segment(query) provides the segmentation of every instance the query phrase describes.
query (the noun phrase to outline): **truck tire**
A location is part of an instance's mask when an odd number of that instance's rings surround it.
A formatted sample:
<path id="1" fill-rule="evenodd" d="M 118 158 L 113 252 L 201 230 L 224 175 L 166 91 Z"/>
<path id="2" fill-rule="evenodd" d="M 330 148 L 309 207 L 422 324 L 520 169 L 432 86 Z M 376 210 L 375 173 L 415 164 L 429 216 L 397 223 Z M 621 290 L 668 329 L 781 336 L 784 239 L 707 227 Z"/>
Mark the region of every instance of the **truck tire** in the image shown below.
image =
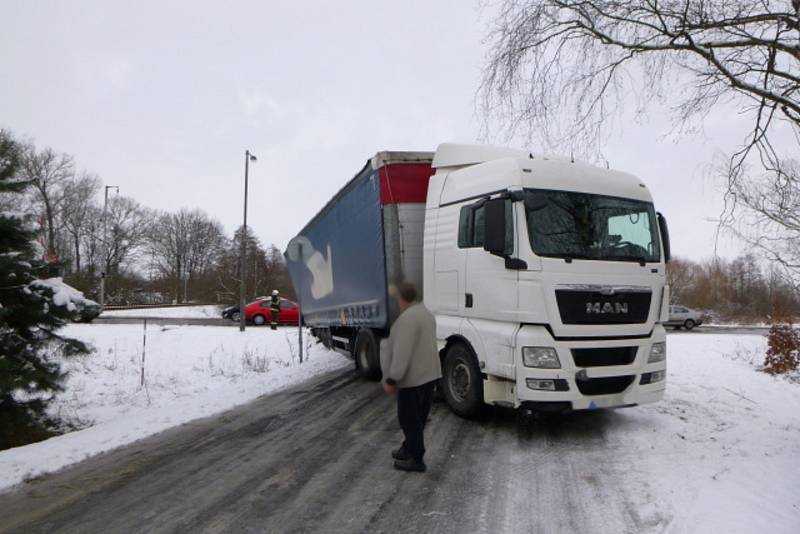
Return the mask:
<path id="1" fill-rule="evenodd" d="M 684 322 L 684 326 L 687 331 L 689 331 L 693 329 L 695 325 L 695 323 L 692 319 L 688 319 Z"/>
<path id="2" fill-rule="evenodd" d="M 367 328 L 363 328 L 357 333 L 354 348 L 354 357 L 356 368 L 364 378 L 375 381 L 380 380 L 381 376 L 379 349 L 379 340 L 372 330 Z"/>
<path id="3" fill-rule="evenodd" d="M 459 341 L 450 346 L 445 355 L 443 369 L 443 376 L 441 381 L 443 397 L 453 412 L 462 417 L 471 418 L 478 416 L 484 408 L 483 391 L 483 380 L 474 355 L 471 349 L 465 344 Z"/>

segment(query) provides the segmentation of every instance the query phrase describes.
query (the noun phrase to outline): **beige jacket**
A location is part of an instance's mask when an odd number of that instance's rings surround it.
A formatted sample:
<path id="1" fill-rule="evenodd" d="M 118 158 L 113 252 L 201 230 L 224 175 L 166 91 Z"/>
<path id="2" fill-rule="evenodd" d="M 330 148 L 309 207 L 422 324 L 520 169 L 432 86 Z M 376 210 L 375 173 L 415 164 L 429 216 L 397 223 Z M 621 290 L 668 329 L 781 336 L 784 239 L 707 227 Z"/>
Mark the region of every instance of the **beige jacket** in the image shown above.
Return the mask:
<path id="1" fill-rule="evenodd" d="M 384 381 L 390 384 L 394 383 L 401 388 L 417 387 L 442 377 L 440 360 L 437 348 L 435 318 L 423 304 L 417 302 L 402 312 L 391 328 L 390 337 L 381 344 L 381 365 Z"/>

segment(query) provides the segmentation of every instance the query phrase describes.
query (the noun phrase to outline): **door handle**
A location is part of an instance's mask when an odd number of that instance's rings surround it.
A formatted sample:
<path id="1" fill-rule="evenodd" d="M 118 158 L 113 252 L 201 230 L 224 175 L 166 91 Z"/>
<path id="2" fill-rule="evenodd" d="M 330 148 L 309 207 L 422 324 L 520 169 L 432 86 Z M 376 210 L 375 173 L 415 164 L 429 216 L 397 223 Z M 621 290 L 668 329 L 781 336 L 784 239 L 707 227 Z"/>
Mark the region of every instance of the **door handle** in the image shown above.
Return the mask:
<path id="1" fill-rule="evenodd" d="M 473 306 L 473 295 L 470 293 L 466 293 L 465 296 L 465 307 L 468 308 L 472 308 Z"/>

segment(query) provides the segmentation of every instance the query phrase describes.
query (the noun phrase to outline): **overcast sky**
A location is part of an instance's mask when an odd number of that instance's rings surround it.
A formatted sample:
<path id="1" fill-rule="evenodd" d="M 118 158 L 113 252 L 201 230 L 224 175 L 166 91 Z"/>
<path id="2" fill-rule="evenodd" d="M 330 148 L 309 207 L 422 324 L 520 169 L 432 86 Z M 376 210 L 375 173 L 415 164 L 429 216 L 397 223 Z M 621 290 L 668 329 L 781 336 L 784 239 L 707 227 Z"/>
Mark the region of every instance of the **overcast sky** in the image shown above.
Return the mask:
<path id="1" fill-rule="evenodd" d="M 251 168 L 249 221 L 262 242 L 285 248 L 286 243 L 373 154 L 381 150 L 433 150 L 441 141 L 478 142 L 480 131 L 474 100 L 486 52 L 485 39 L 493 10 L 468 1 L 430 1 L 250 2 L 168 1 L 115 2 L 82 0 L 74 1 L 3 2 L 0 7 L 0 126 L 22 137 L 33 138 L 39 148 L 47 146 L 73 155 L 79 167 L 97 173 L 104 181 L 149 207 L 165 210 L 199 207 L 223 223 L 229 236 L 241 222 L 245 148 L 260 158 Z M 612 167 L 639 175 L 651 189 L 657 207 L 669 220 L 674 253 L 698 260 L 714 254 L 715 219 L 722 209 L 719 189 L 706 175 L 706 166 L 720 150 L 730 151 L 745 133 L 744 126 L 731 111 L 711 114 L 702 134 L 678 140 L 668 135 L 670 122 L 656 113 L 641 124 L 619 123 L 603 153 Z M 719 252 L 729 257 L 739 252 L 739 244 L 723 238 Z"/>

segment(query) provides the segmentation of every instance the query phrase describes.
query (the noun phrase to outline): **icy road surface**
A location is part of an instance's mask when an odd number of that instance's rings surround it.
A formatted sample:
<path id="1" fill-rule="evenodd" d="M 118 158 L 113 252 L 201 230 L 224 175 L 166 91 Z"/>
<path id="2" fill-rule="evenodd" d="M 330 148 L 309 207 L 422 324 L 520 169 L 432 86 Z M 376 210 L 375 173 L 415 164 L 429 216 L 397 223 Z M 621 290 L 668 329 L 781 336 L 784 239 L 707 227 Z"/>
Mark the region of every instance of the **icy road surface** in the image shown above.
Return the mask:
<path id="1" fill-rule="evenodd" d="M 441 404 L 434 406 L 427 434 L 429 472 L 423 475 L 393 471 L 389 454 L 400 438 L 392 403 L 375 384 L 359 380 L 349 369 L 327 373 L 297 387 L 259 399 L 216 417 L 192 422 L 22 486 L 17 492 L 0 496 L 0 530 L 24 532 L 164 532 L 670 532 L 795 532 L 800 518 L 800 386 L 756 371 L 750 360 L 765 344 L 761 337 L 670 334 L 668 398 L 658 404 L 613 411 L 579 413 L 522 424 L 512 411 L 496 409 L 481 421 L 460 420 Z"/>

